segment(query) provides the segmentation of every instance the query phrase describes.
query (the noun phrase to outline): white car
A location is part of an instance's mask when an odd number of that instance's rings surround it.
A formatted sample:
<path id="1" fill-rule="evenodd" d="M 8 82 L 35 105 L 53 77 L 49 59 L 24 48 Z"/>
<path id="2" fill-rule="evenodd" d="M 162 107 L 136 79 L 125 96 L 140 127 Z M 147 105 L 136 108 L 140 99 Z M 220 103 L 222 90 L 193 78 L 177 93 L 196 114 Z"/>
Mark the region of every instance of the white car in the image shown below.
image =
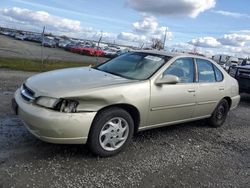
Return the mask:
<path id="1" fill-rule="evenodd" d="M 218 64 L 211 60 L 203 57 L 183 54 L 173 54 L 157 51 L 137 51 L 124 54 L 95 67 L 83 67 L 58 70 L 39 74 L 30 78 L 16 91 L 13 106 L 17 114 L 23 119 L 28 130 L 37 137 L 42 140 L 53 143 L 72 144 L 83 144 L 87 143 L 92 152 L 100 156 L 111 156 L 122 150 L 129 142 L 135 132 L 165 126 L 197 120 L 208 118 L 211 125 L 217 128 L 223 124 L 229 111 L 237 106 L 240 100 L 238 82 L 223 70 Z"/>
<path id="2" fill-rule="evenodd" d="M 28 37 L 26 35 L 18 34 L 16 36 L 15 34 L 15 39 L 20 40 L 24 40 Z"/>

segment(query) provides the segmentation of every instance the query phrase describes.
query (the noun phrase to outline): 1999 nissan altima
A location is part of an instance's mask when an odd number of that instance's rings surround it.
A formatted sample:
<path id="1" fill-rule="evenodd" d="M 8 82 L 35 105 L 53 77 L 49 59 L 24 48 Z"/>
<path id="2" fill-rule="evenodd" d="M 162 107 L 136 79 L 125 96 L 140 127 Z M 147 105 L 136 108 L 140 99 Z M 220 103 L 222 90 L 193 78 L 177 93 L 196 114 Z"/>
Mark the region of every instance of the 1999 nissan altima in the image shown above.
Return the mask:
<path id="1" fill-rule="evenodd" d="M 201 57 L 190 55 L 181 55 L 150 51 L 138 51 L 125 54 L 93 68 L 72 68 L 53 71 L 36 75 L 26 80 L 24 84 L 16 91 L 13 105 L 18 115 L 23 119 L 28 130 L 39 139 L 52 143 L 75 144 L 87 144 L 92 152 L 100 156 L 108 156 L 116 154 L 126 146 L 135 132 L 148 129 L 190 121 L 207 118 L 212 126 L 218 127 L 224 123 L 229 110 L 234 108 L 238 105 L 240 98 L 238 91 L 238 84 L 236 80 L 228 75 L 223 69 L 211 60 Z"/>

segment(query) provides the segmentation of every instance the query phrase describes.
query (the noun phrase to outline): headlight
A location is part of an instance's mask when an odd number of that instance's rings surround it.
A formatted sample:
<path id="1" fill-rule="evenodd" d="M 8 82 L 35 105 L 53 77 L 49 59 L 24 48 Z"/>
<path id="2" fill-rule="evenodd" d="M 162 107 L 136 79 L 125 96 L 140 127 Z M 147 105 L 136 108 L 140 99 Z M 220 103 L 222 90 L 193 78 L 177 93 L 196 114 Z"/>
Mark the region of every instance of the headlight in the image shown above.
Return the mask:
<path id="1" fill-rule="evenodd" d="M 63 99 L 58 103 L 56 108 L 61 112 L 69 113 L 73 113 L 76 112 L 77 107 L 79 103 L 78 102 L 74 100 Z"/>
<path id="2" fill-rule="evenodd" d="M 53 109 L 57 111 L 68 113 L 72 113 L 76 112 L 76 109 L 79 103 L 77 101 L 68 99 L 59 99 L 47 97 L 38 97 L 40 98 L 36 99 L 36 104 L 44 107 Z"/>
<path id="3" fill-rule="evenodd" d="M 47 97 L 40 97 L 36 100 L 36 104 L 37 104 L 44 107 L 49 108 L 54 108 L 57 104 L 59 101 L 59 99 Z"/>

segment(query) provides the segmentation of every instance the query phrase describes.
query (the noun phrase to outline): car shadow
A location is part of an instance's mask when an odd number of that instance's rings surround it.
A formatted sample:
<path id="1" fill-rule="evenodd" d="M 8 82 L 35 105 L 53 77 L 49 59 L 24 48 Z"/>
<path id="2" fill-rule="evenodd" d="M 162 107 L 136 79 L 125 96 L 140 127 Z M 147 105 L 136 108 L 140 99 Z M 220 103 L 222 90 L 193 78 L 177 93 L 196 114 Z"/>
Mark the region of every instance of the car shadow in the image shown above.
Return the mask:
<path id="1" fill-rule="evenodd" d="M 40 159 L 50 159 L 59 156 L 63 158 L 74 158 L 75 160 L 90 159 L 97 159 L 98 157 L 91 153 L 87 146 L 88 145 L 78 145 L 56 144 L 52 144 L 41 141 L 34 137 L 35 138 L 31 138 L 33 143 L 30 149 L 34 152 L 34 156 L 31 158 Z M 211 127 L 204 120 L 198 121 L 169 126 L 162 127 L 149 130 L 142 131 L 135 134 L 132 140 L 132 144 L 137 146 L 140 145 L 147 145 L 147 146 L 151 143 L 152 139 L 159 139 L 163 138 L 165 140 L 166 137 L 177 139 L 179 137 L 186 138 L 186 135 L 190 133 L 194 129 L 201 129 L 205 128 L 206 129 Z M 125 152 L 132 153 L 129 150 L 131 149 L 129 145 Z M 119 157 L 119 154 L 116 156 Z"/>
<path id="2" fill-rule="evenodd" d="M 27 159 L 43 159 L 47 160 L 58 156 L 64 158 L 64 159 L 69 158 L 73 158 L 77 160 L 86 159 L 94 159 L 99 158 L 91 153 L 87 146 L 88 145 L 78 145 L 58 144 L 54 144 L 43 142 L 36 138 L 27 131 L 24 126 L 20 125 L 15 131 L 19 134 L 20 138 L 16 138 L 18 139 L 13 141 L 16 142 L 14 148 L 18 147 L 18 149 L 23 148 L 28 152 L 24 153 Z M 173 143 L 177 139 L 182 138 L 180 139 L 192 138 L 191 133 L 196 132 L 204 132 L 200 129 L 206 129 L 204 130 L 212 129 L 206 120 L 197 121 L 175 125 L 161 127 L 143 131 L 136 133 L 133 137 L 132 141 L 132 145 L 136 146 L 141 145 L 150 145 L 151 141 L 156 139 L 160 141 L 160 143 L 163 139 L 165 143 L 166 139 L 172 139 Z M 248 96 L 242 98 L 245 101 L 250 102 L 250 97 Z M 19 154 L 22 155 L 23 153 Z"/>
<path id="3" fill-rule="evenodd" d="M 241 100 L 240 101 L 241 103 L 245 103 L 250 104 L 250 94 L 243 93 L 239 94 L 241 95 Z"/>

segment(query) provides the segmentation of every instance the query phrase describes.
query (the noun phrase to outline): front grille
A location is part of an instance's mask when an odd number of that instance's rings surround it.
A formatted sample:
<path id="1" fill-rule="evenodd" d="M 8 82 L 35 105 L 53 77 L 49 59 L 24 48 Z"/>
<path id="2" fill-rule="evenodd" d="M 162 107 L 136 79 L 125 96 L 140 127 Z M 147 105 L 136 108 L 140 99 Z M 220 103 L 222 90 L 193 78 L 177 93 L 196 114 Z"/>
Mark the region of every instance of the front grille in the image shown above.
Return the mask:
<path id="1" fill-rule="evenodd" d="M 31 102 L 35 99 L 34 94 L 35 96 L 35 92 L 33 91 L 24 84 L 23 84 L 21 88 L 21 95 L 24 100 Z"/>
<path id="2" fill-rule="evenodd" d="M 244 69 L 239 69 L 238 72 L 238 77 L 243 78 L 245 78 L 250 79 L 250 70 Z"/>

